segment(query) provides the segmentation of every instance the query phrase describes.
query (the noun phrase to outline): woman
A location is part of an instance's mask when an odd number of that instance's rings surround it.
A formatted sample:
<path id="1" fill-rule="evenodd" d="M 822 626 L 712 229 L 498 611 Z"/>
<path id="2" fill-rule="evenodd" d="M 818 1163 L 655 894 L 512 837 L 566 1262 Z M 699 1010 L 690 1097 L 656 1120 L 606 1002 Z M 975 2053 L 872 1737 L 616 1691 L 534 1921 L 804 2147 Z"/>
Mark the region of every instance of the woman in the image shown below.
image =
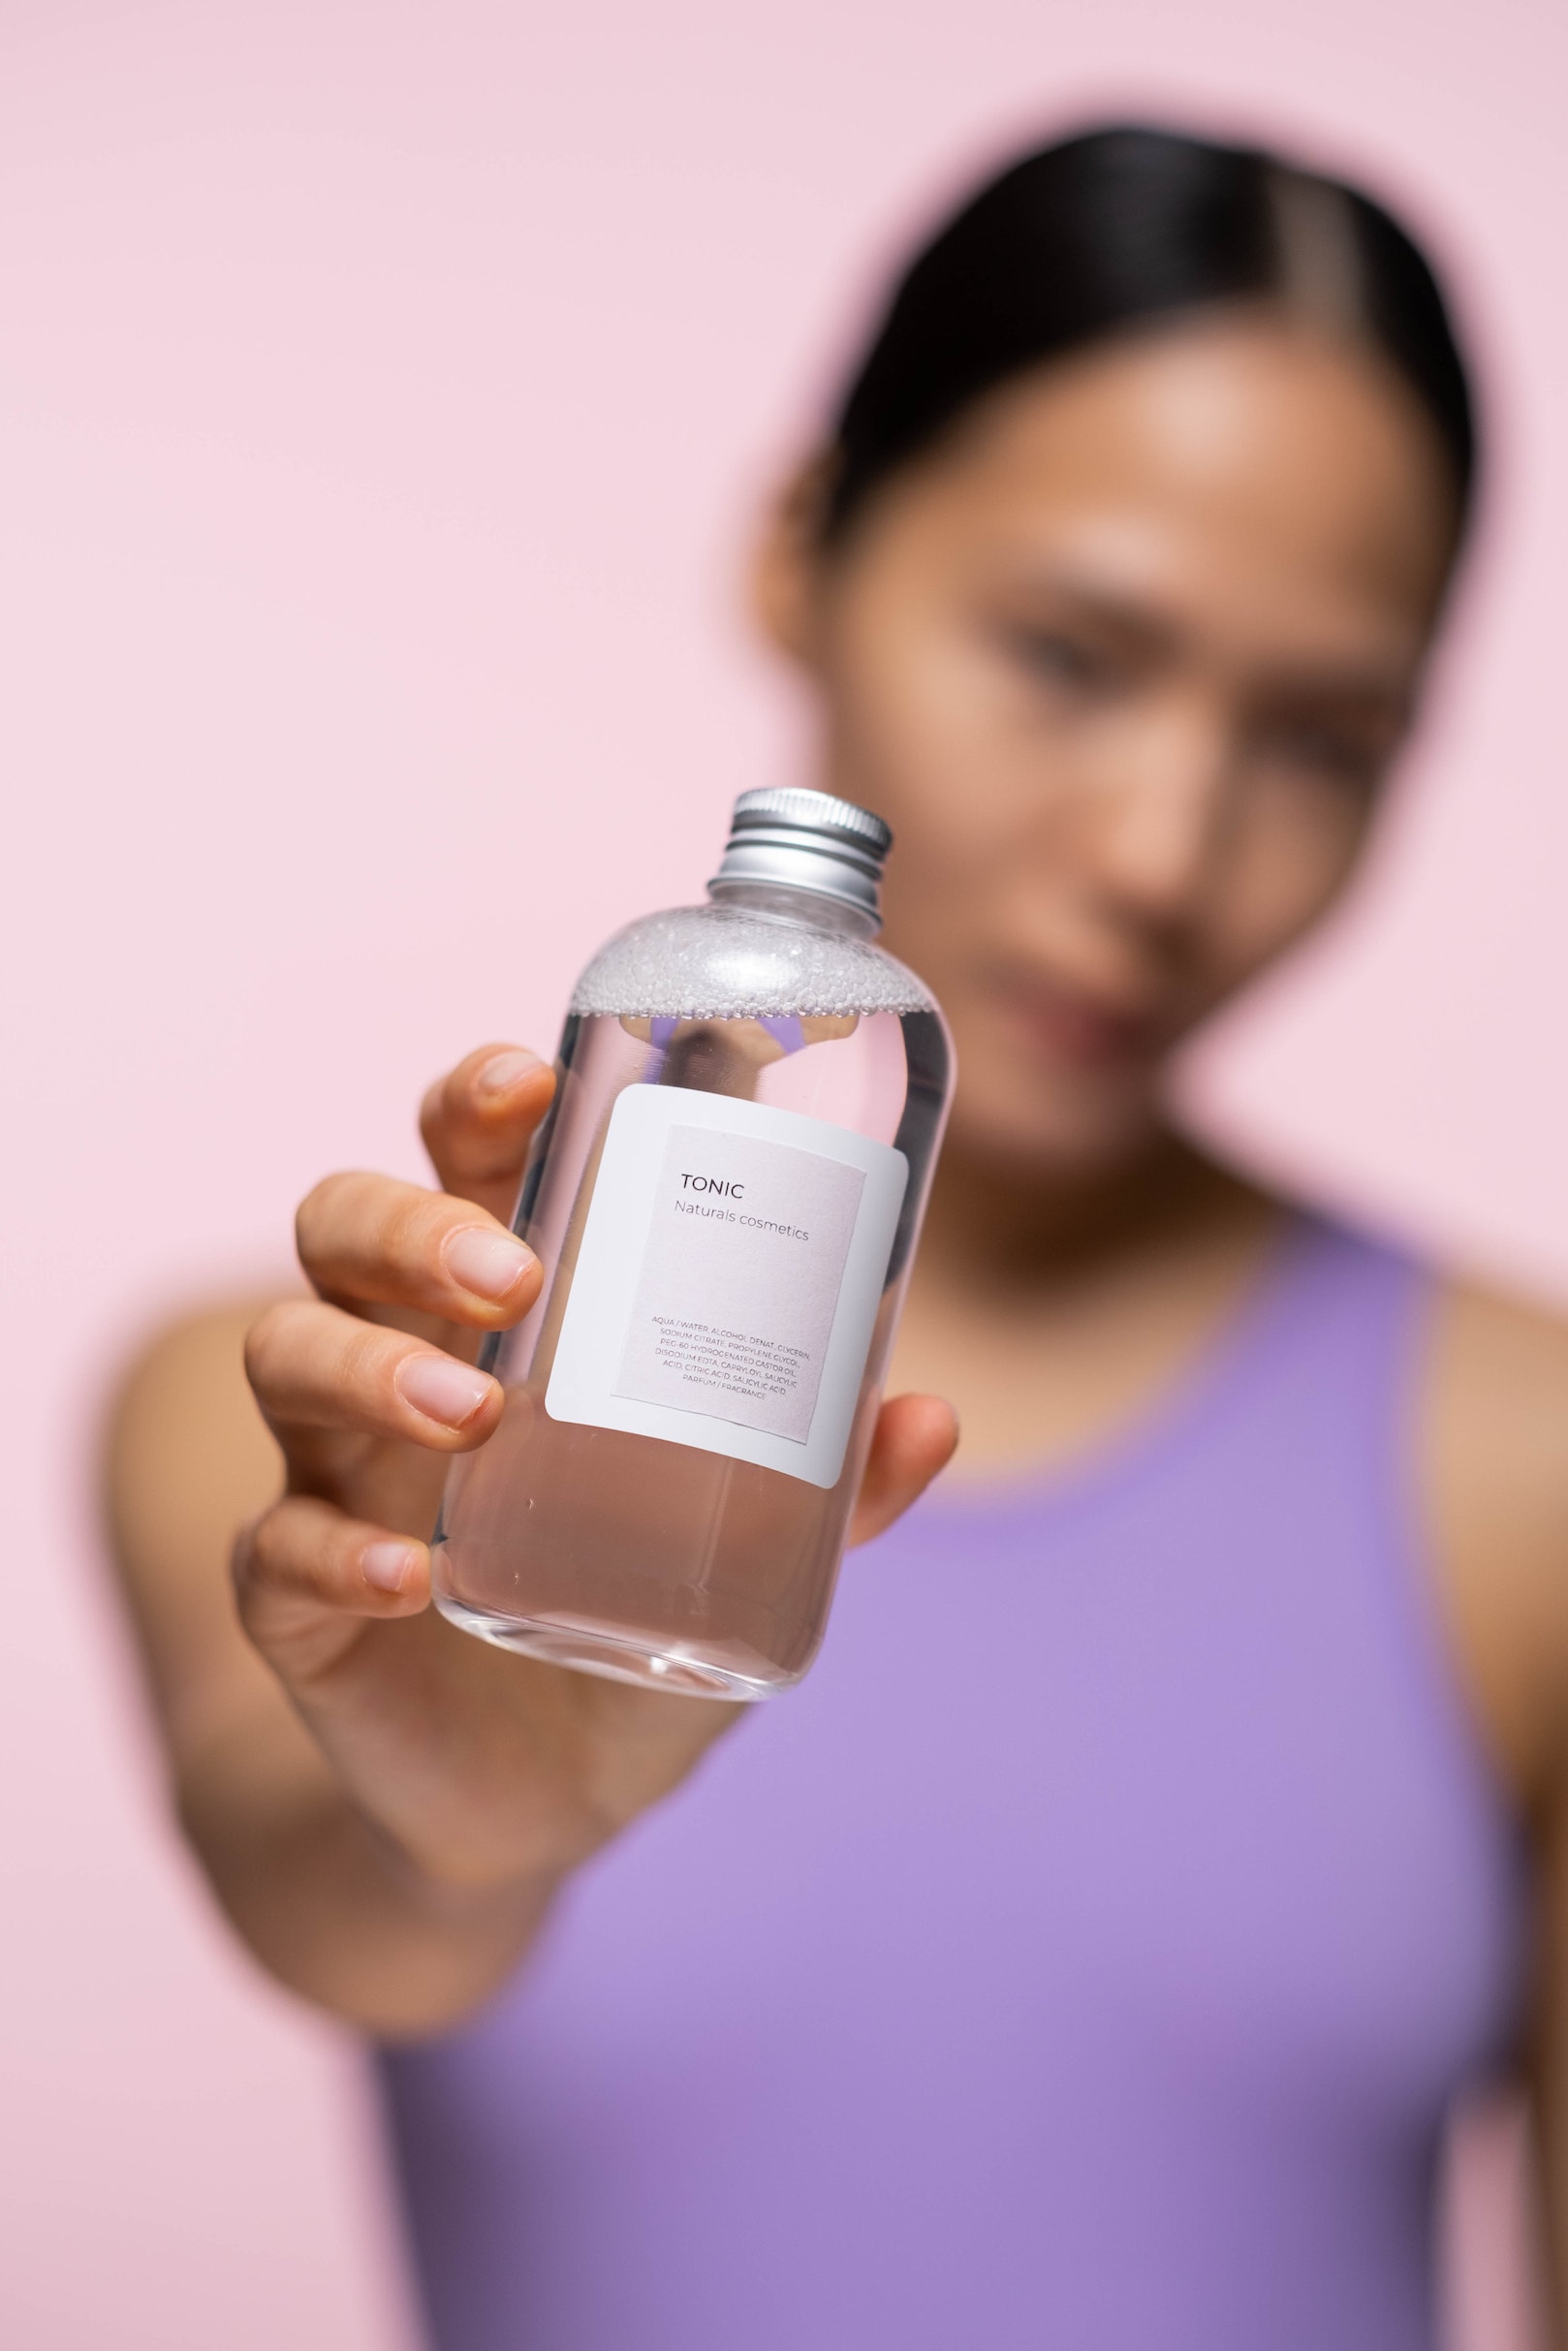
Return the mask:
<path id="1" fill-rule="evenodd" d="M 518 1048 L 484 1048 L 431 1091 L 423 1121 L 440 1191 L 363 1175 L 329 1178 L 303 1204 L 298 1242 L 314 1293 L 170 1333 L 135 1373 L 114 1434 L 113 1519 L 189 1836 L 240 1933 L 281 1980 L 384 2039 L 386 2090 L 435 2339 L 448 2351 L 680 2345 L 1389 2351 L 1428 2344 L 1433 2151 L 1456 2088 L 1526 2043 L 1549 2197 L 1563 2197 L 1562 1968 L 1555 1950 L 1568 1826 L 1568 1341 L 1555 1326 L 1299 1210 L 1216 1162 L 1168 1123 L 1161 1072 L 1174 1047 L 1326 912 L 1352 874 L 1412 710 L 1466 520 L 1475 458 L 1466 379 L 1428 269 L 1394 222 L 1357 194 L 1257 154 L 1136 128 L 1085 136 L 1023 159 L 960 211 L 906 274 L 831 434 L 770 517 L 756 575 L 762 620 L 820 703 L 823 781 L 894 825 L 886 938 L 939 992 L 957 1037 L 961 1089 L 876 1446 L 857 1532 L 886 1530 L 949 1457 L 956 1405 L 964 1450 L 943 1489 L 845 1576 L 823 1658 L 799 1693 L 748 1714 L 569 1675 L 483 1648 L 429 1611 L 427 1535 L 446 1457 L 486 1441 L 501 1398 L 470 1363 L 479 1334 L 520 1318 L 540 1274 L 504 1225 L 550 1074 Z M 235 1366 L 244 1326 L 249 1377 L 287 1470 L 249 1412 Z M 1526 1861 L 1546 1930 L 1525 1970 Z"/>

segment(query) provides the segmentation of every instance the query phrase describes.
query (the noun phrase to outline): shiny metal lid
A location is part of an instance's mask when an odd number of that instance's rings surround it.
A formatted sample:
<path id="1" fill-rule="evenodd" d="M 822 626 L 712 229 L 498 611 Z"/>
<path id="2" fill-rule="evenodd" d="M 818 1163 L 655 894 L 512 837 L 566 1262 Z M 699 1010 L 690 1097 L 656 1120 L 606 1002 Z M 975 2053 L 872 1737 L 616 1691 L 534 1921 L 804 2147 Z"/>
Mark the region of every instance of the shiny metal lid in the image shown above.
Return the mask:
<path id="1" fill-rule="evenodd" d="M 786 787 L 752 790 L 737 799 L 724 859 L 708 889 L 722 891 L 728 883 L 763 884 L 809 890 L 854 906 L 879 922 L 879 888 L 883 865 L 894 836 L 883 819 L 857 804 L 815 790 Z"/>

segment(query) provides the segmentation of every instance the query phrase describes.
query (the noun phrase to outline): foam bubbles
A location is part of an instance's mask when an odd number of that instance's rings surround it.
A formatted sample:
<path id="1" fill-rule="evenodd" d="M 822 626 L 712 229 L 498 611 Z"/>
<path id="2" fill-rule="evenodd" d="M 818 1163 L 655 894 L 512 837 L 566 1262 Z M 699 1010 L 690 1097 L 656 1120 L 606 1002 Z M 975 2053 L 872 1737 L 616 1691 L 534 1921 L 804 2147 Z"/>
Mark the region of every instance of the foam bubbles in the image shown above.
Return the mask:
<path id="1" fill-rule="evenodd" d="M 723 904 L 664 911 L 642 919 L 613 936 L 588 965 L 575 989 L 571 1009 L 578 1016 L 737 1019 L 776 1016 L 934 1012 L 934 1000 L 915 975 L 870 942 Z"/>

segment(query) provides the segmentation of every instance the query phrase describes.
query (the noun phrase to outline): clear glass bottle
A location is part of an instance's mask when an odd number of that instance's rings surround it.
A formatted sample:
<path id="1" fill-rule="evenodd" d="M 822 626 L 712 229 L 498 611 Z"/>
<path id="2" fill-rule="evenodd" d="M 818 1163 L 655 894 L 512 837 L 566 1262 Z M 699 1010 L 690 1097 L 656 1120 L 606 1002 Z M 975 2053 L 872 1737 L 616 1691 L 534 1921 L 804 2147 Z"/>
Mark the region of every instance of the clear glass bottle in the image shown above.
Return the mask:
<path id="1" fill-rule="evenodd" d="M 487 1640 L 553 1662 L 652 1686 L 729 1699 L 762 1698 L 800 1679 L 819 1647 L 951 1093 L 952 1049 L 941 1012 L 920 980 L 873 944 L 889 829 L 870 812 L 815 791 L 768 790 L 742 795 L 707 905 L 648 916 L 613 937 L 580 979 L 561 1042 L 554 1105 L 530 1156 L 514 1223 L 547 1270 L 543 1295 L 522 1325 L 489 1342 L 486 1360 L 507 1391 L 502 1424 L 481 1451 L 453 1462 L 434 1549 L 436 1603 L 452 1621 Z"/>

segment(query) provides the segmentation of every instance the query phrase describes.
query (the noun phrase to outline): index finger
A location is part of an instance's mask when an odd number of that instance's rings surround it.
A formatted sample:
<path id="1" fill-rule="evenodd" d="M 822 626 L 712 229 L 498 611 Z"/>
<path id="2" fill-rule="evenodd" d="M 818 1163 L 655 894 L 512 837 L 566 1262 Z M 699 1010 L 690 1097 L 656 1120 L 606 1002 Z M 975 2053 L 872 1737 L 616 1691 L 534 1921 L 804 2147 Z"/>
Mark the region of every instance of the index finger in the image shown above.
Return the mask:
<path id="1" fill-rule="evenodd" d="M 421 1112 L 421 1134 L 444 1191 L 478 1203 L 503 1222 L 510 1222 L 529 1144 L 552 1098 L 555 1081 L 552 1068 L 524 1047 L 493 1043 L 477 1050 L 427 1090 Z"/>

